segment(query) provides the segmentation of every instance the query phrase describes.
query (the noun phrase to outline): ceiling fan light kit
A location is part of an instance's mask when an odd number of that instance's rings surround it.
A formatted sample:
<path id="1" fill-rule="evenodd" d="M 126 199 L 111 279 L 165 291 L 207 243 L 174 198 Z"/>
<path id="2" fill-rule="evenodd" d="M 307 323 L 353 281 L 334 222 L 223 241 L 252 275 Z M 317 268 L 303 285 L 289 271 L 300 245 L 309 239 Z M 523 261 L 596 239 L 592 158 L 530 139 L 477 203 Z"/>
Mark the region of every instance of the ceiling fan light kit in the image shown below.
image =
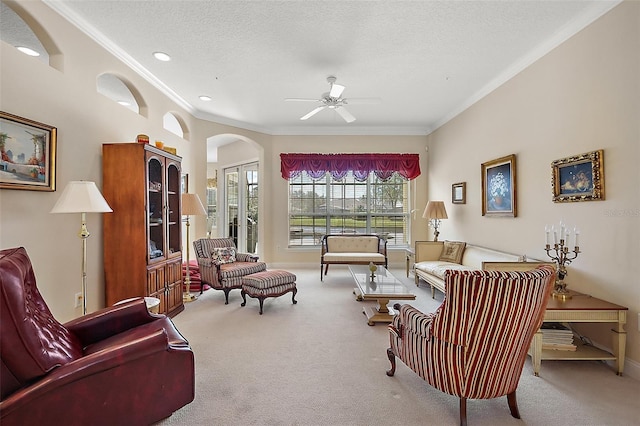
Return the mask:
<path id="1" fill-rule="evenodd" d="M 290 98 L 284 100 L 291 101 L 316 102 L 322 104 L 300 118 L 300 120 L 306 120 L 313 116 L 325 108 L 333 109 L 349 124 L 357 119 L 343 107 L 348 104 L 348 99 L 342 98 L 342 94 L 346 87 L 342 85 L 336 84 L 337 77 L 333 76 L 326 77 L 330 87 L 329 92 L 325 93 L 318 99 L 312 99 Z M 381 100 L 377 98 L 354 98 L 355 103 L 377 103 Z"/>

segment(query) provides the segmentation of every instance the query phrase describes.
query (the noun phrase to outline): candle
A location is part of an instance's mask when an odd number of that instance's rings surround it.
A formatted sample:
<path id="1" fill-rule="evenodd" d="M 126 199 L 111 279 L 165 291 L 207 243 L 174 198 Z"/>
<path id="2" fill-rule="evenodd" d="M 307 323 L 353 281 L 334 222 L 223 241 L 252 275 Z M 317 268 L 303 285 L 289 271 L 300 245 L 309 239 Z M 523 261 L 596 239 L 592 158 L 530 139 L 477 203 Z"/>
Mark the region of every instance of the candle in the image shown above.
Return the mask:
<path id="1" fill-rule="evenodd" d="M 575 247 L 578 248 L 579 246 L 579 240 L 580 230 L 578 228 L 574 228 L 575 240 Z"/>
<path id="2" fill-rule="evenodd" d="M 545 244 L 548 245 L 550 244 L 550 231 L 548 225 L 545 225 Z"/>
<path id="3" fill-rule="evenodd" d="M 570 232 L 569 228 L 566 228 L 565 233 L 565 238 L 564 236 L 565 241 L 565 245 L 568 247 L 569 246 L 569 242 Z"/>
<path id="4" fill-rule="evenodd" d="M 556 225 L 552 226 L 552 230 L 554 238 L 554 244 L 557 244 L 558 242 L 558 234 L 556 228 L 555 230 L 555 226 Z"/>

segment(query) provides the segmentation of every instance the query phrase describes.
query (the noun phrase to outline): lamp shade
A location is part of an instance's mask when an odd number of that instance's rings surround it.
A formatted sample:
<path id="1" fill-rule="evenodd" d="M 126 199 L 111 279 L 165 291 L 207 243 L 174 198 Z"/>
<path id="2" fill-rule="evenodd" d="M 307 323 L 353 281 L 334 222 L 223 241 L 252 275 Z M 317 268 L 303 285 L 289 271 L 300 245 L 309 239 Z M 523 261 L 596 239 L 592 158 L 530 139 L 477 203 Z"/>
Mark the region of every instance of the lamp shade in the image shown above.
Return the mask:
<path id="1" fill-rule="evenodd" d="M 111 212 L 113 211 L 105 200 L 94 182 L 90 181 L 70 181 L 63 191 L 60 197 L 52 209 L 50 213 L 88 213 Z"/>
<path id="2" fill-rule="evenodd" d="M 428 219 L 448 219 L 448 218 L 444 203 L 443 201 L 429 201 L 426 206 L 422 217 Z"/>
<path id="3" fill-rule="evenodd" d="M 207 212 L 204 207 L 198 195 L 189 193 L 182 193 L 182 215 L 207 215 Z"/>

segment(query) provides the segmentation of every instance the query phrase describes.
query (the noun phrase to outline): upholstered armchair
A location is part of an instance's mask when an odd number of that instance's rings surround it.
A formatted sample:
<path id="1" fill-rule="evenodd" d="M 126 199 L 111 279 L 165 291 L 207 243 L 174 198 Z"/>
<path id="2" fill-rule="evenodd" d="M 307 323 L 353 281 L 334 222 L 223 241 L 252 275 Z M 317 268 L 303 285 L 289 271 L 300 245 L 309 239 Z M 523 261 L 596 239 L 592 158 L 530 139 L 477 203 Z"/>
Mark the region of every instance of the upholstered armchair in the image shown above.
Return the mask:
<path id="1" fill-rule="evenodd" d="M 0 251 L 0 422 L 1 426 L 20 425 L 92 425 L 151 424 L 169 416 L 175 411 L 193 400 L 195 391 L 194 356 L 187 342 L 166 316 L 150 314 L 142 298 L 101 310 L 62 324 L 54 318 L 38 290 L 32 265 L 24 247 Z"/>
<path id="2" fill-rule="evenodd" d="M 543 266 L 531 271 L 521 272 L 491 271 L 445 271 L 446 288 L 444 301 L 434 313 L 425 314 L 409 305 L 395 305 L 399 312 L 389 327 L 391 347 L 387 351 L 391 366 L 386 375 L 393 376 L 396 368 L 396 357 L 431 385 L 443 392 L 459 397 L 460 425 L 466 425 L 466 399 L 490 399 L 506 395 L 512 417 L 520 418 L 516 397 L 516 390 L 531 341 L 542 323 L 545 309 L 555 278 L 555 270 L 549 266 Z"/>
<path id="3" fill-rule="evenodd" d="M 202 294 L 204 284 L 208 284 L 211 288 L 224 291 L 225 295 L 225 304 L 228 304 L 229 292 L 233 289 L 241 289 L 243 276 L 261 272 L 266 270 L 266 263 L 258 261 L 258 256 L 252 254 L 238 253 L 232 238 L 213 238 L 211 239 L 200 239 L 193 242 L 194 247 L 201 275 L 201 290 L 200 294 Z"/>

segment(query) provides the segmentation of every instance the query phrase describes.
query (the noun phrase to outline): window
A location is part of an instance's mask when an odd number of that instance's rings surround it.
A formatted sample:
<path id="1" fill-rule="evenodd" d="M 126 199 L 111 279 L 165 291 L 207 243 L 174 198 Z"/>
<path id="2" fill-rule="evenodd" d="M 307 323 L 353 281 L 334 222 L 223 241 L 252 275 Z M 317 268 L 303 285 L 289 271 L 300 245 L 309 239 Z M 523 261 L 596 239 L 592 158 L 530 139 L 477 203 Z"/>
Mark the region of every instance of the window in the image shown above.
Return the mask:
<path id="1" fill-rule="evenodd" d="M 363 182 L 358 182 L 350 171 L 341 181 L 333 180 L 329 174 L 315 181 L 303 173 L 289 180 L 289 247 L 318 245 L 323 235 L 330 233 L 368 233 L 377 234 L 387 239 L 388 246 L 407 246 L 409 216 L 408 181 L 396 175 L 384 182 L 372 174 Z"/>

